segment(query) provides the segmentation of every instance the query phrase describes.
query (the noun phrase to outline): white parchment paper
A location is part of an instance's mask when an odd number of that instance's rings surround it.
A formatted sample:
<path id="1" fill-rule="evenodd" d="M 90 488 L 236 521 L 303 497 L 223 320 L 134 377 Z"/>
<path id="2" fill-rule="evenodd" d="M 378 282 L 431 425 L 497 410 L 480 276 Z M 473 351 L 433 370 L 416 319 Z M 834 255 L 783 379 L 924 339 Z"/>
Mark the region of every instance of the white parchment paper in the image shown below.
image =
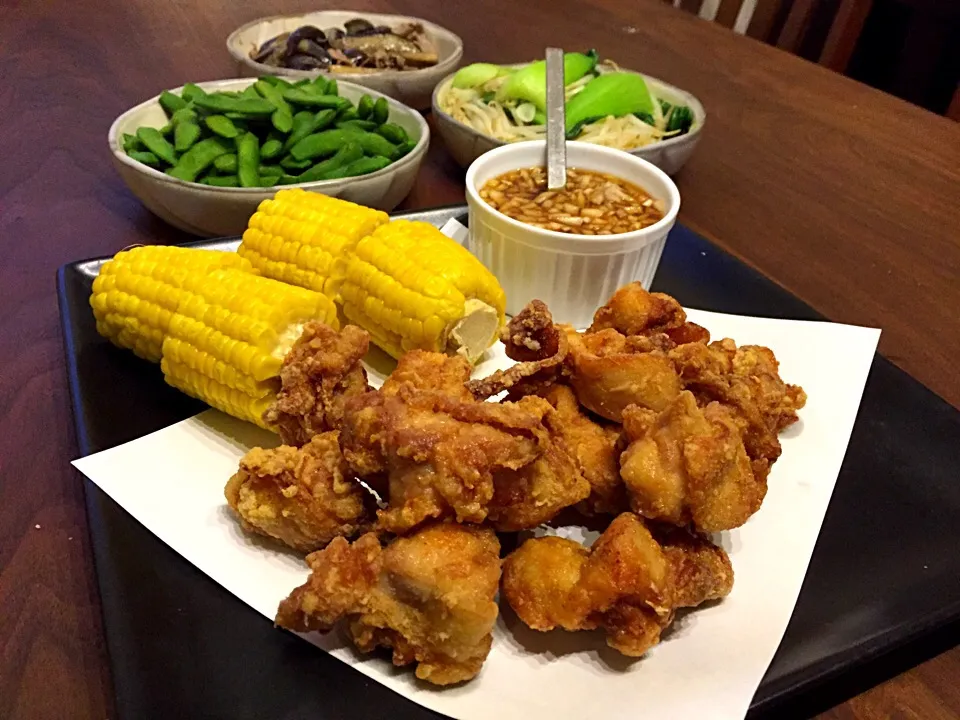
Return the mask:
<path id="1" fill-rule="evenodd" d="M 412 672 L 397 672 L 384 658 L 360 656 L 334 633 L 306 639 L 395 691 L 423 705 L 456 718 L 506 720 L 608 718 L 673 720 L 743 718 L 790 619 L 842 463 L 880 331 L 828 323 L 776 320 L 690 311 L 690 319 L 708 328 L 715 339 L 732 336 L 739 344 L 763 344 L 775 350 L 784 380 L 802 385 L 810 397 L 799 422 L 782 434 L 783 454 L 770 473 L 768 494 L 760 511 L 742 528 L 722 535 L 722 541 L 731 556 L 737 580 L 727 599 L 683 616 L 646 657 L 632 661 L 605 647 L 599 633 L 538 633 L 523 627 L 507 609 L 499 618 L 491 654 L 476 681 L 441 691 L 415 681 Z M 273 435 L 212 410 L 129 443 L 73 462 L 75 466 L 173 549 L 271 622 L 279 602 L 307 576 L 306 565 L 295 555 L 243 533 L 225 503 L 222 488 L 249 447 L 277 444 Z M 478 368 L 478 376 L 511 364 L 498 344 Z"/>

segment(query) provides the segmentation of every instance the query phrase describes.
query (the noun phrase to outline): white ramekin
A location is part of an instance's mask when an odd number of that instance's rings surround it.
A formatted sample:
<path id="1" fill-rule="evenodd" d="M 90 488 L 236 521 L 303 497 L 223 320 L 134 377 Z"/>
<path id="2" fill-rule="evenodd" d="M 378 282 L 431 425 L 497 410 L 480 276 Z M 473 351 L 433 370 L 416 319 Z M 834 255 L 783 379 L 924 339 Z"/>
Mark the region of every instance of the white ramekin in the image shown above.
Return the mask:
<path id="1" fill-rule="evenodd" d="M 674 224 L 680 205 L 679 191 L 667 174 L 652 164 L 625 152 L 587 143 L 567 142 L 567 167 L 610 173 L 640 186 L 665 204 L 665 217 L 656 224 L 634 232 L 603 236 L 574 235 L 546 230 L 522 223 L 495 210 L 478 196 L 479 189 L 490 179 L 512 170 L 545 165 L 545 141 L 532 141 L 505 145 L 482 155 L 469 166 L 465 177 L 469 212 L 470 249 L 497 277 L 507 295 L 507 314 L 517 314 L 531 299 L 540 299 L 549 306 L 556 322 L 567 323 L 579 328 L 589 325 L 596 310 L 621 286 L 638 279 L 646 289 L 651 285 L 669 231 Z"/>

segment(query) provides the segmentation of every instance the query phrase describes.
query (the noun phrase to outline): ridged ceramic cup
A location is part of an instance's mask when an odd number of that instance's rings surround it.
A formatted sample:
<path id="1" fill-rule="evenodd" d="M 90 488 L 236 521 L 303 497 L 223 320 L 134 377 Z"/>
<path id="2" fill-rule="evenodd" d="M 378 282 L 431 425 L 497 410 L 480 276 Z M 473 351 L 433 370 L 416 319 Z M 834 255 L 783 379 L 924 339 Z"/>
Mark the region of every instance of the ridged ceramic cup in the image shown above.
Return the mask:
<path id="1" fill-rule="evenodd" d="M 651 163 L 625 152 L 587 143 L 567 142 L 567 167 L 609 173 L 639 186 L 664 203 L 665 217 L 653 225 L 633 232 L 611 235 L 586 236 L 550 231 L 517 221 L 497 211 L 479 197 L 479 191 L 487 181 L 508 171 L 546 165 L 545 141 L 533 141 L 505 145 L 482 155 L 469 166 L 466 176 L 467 199 L 469 208 L 470 249 L 498 278 L 506 293 L 508 314 L 517 314 L 531 299 L 540 299 L 548 305 L 556 321 L 581 328 L 589 325 L 596 310 L 621 286 L 638 279 L 648 289 L 655 274 L 669 231 L 674 224 L 680 205 L 679 191 L 668 175 Z"/>

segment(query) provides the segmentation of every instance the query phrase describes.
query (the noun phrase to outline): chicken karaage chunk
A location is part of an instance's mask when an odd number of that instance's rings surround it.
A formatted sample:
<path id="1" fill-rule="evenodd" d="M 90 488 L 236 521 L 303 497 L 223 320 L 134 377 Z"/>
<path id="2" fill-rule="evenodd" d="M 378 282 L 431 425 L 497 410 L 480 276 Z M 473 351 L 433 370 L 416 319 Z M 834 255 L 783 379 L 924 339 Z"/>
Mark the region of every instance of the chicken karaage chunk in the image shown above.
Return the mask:
<path id="1" fill-rule="evenodd" d="M 678 344 L 709 341 L 709 332 L 704 328 L 687 320 L 686 312 L 673 297 L 662 293 L 652 293 L 645 290 L 639 282 L 634 282 L 619 288 L 603 307 L 599 308 L 587 333 L 594 333 L 606 329 L 613 329 L 625 336 L 648 336 L 662 333 Z"/>
<path id="2" fill-rule="evenodd" d="M 589 415 L 580 406 L 574 393 L 569 386 L 557 384 L 546 389 L 542 395 L 557 411 L 548 418 L 548 426 L 558 434 L 573 455 L 581 473 L 590 486 L 590 496 L 577 505 L 581 511 L 590 515 L 615 515 L 629 508 L 624 484 L 620 476 L 619 458 L 623 448 L 621 426 Z"/>
<path id="3" fill-rule="evenodd" d="M 567 337 L 570 344 L 570 351 L 567 364 L 570 369 L 569 383 L 584 407 L 609 420 L 620 422 L 624 408 L 634 405 L 661 411 L 677 396 L 681 389 L 680 380 L 672 362 L 662 348 L 674 346 L 665 336 L 625 336 L 613 329 L 606 329 L 593 333 L 581 334 L 567 328 Z"/>
<path id="4" fill-rule="evenodd" d="M 281 387 L 276 400 L 264 414 L 264 421 L 276 428 L 284 444 L 296 446 L 305 445 L 314 435 L 331 430 L 339 430 L 342 423 L 344 405 L 347 398 L 368 392 L 367 376 L 361 362 L 369 347 L 369 333 L 355 326 L 347 325 L 339 332 L 322 323 L 311 322 L 304 326 L 302 334 L 285 357 L 281 370 Z"/>
<path id="5" fill-rule="evenodd" d="M 670 624 L 678 607 L 695 607 L 705 601 L 724 597 L 732 590 L 733 570 L 726 553 L 703 537 L 691 535 L 665 535 L 662 542 L 655 538 L 642 520 L 629 512 L 617 517 L 589 549 L 565 538 L 545 537 L 528 540 L 504 561 L 502 591 L 505 599 L 521 621 L 535 630 L 544 631 L 561 628 L 571 631 L 604 628 L 610 646 L 629 656 L 640 657 L 659 641 L 662 630 Z"/>
<path id="6" fill-rule="evenodd" d="M 273 538 L 299 551 L 310 552 L 324 547 L 336 537 L 354 535 L 372 522 L 372 496 L 348 472 L 339 448 L 336 431 L 317 435 L 301 448 L 283 446 L 273 449 L 253 448 L 241 459 L 238 472 L 231 477 L 224 490 L 229 505 L 237 514 L 245 530 Z"/>
<path id="7" fill-rule="evenodd" d="M 779 374 L 779 364 L 773 352 L 767 347 L 746 345 L 738 348 L 733 340 L 726 339 L 708 344 L 681 345 L 668 353 L 678 370 L 683 387 L 692 392 L 701 406 L 716 401 L 734 410 L 742 427 L 745 446 L 758 475 L 766 475 L 771 464 L 779 457 L 781 450 L 778 434 L 798 419 L 797 412 L 806 403 L 806 395 L 801 387 L 784 383 Z"/>
<path id="8" fill-rule="evenodd" d="M 621 458 L 621 473 L 632 509 L 646 518 L 681 525 L 692 523 L 699 531 L 712 532 L 740 527 L 759 508 L 766 493 L 766 476 L 755 476 L 733 413 L 720 403 L 711 403 L 701 410 L 690 391 L 683 391 L 670 406 L 659 413 L 634 406 L 624 411 L 624 430 L 629 443 Z"/>
<path id="9" fill-rule="evenodd" d="M 499 541 L 491 530 L 445 523 L 425 527 L 409 537 L 398 538 L 384 547 L 375 534 L 366 534 L 352 544 L 340 537 L 323 550 L 306 557 L 312 573 L 306 583 L 292 592 L 279 606 L 276 624 L 293 631 L 330 631 L 337 622 L 344 619 L 348 635 L 361 652 L 370 652 L 379 646 L 391 648 L 395 666 L 417 663 L 416 677 L 441 686 L 475 678 L 490 650 L 498 608 L 494 600 L 500 579 Z"/>
<path id="10" fill-rule="evenodd" d="M 554 409 L 541 398 L 529 397 L 514 403 L 489 403 L 458 399 L 447 394 L 401 386 L 393 393 L 372 393 L 348 402 L 341 442 L 348 462 L 360 476 L 385 475 L 387 508 L 378 513 L 378 527 L 402 535 L 426 520 L 453 517 L 460 522 L 480 523 L 489 518 L 500 529 L 519 529 L 543 523 L 562 509 L 586 497 L 590 489 L 559 439 L 550 434 L 543 420 Z"/>

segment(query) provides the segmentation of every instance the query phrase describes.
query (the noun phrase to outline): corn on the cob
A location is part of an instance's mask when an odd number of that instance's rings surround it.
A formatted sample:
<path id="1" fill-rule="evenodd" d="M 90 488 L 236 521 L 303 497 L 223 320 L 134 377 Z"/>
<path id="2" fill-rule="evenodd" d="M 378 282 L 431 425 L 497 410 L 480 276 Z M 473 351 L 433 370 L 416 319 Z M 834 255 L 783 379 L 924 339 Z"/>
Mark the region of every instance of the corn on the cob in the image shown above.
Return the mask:
<path id="1" fill-rule="evenodd" d="M 360 239 L 388 221 L 386 213 L 297 188 L 279 191 L 272 199 L 264 200 L 250 220 L 237 253 L 251 262 L 263 276 L 331 295 L 330 282 L 335 260 L 353 247 Z"/>
<path id="2" fill-rule="evenodd" d="M 262 415 L 280 387 L 278 379 L 282 361 L 309 321 L 318 320 L 337 329 L 338 325 L 336 306 L 326 295 L 238 270 L 216 270 L 198 281 L 194 279 L 185 284 L 186 293 L 168 324 L 168 333 L 163 343 L 161 365 L 166 381 L 173 386 L 227 413 L 266 427 Z"/>
<path id="3" fill-rule="evenodd" d="M 382 226 L 359 241 L 354 249 L 337 261 L 334 284 L 346 318 L 370 332 L 375 343 L 396 358 L 413 349 L 459 352 L 473 362 L 494 342 L 504 318 L 505 295 L 496 278 L 467 250 L 428 223 L 398 220 Z"/>
<path id="4" fill-rule="evenodd" d="M 154 362 L 160 362 L 162 345 L 171 318 L 184 294 L 183 285 L 192 279 L 205 276 L 214 269 L 227 267 L 252 270 L 250 263 L 234 253 L 167 246 L 145 246 L 122 251 L 103 265 L 94 283 L 90 301 L 97 323 L 97 331 L 120 347 L 131 349 L 139 356 Z"/>

